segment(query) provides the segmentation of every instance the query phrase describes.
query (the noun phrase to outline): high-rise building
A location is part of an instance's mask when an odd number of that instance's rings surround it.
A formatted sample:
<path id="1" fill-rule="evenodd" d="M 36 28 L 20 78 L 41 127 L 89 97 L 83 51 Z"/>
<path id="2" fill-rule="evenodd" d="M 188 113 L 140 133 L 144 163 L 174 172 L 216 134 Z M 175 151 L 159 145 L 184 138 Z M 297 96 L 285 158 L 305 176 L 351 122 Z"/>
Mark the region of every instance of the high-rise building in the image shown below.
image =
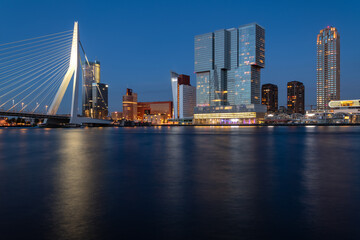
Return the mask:
<path id="1" fill-rule="evenodd" d="M 340 100 L 340 36 L 336 28 L 330 26 L 322 30 L 321 30 L 317 37 L 317 108 L 320 110 L 329 109 L 328 103 L 332 100 Z"/>
<path id="2" fill-rule="evenodd" d="M 82 115 L 86 117 L 94 117 L 93 115 L 93 111 L 92 106 L 93 108 L 92 84 L 95 83 L 100 83 L 100 64 L 99 60 L 94 62 L 85 62 L 82 67 L 83 69 L 83 77 L 82 98 Z"/>
<path id="3" fill-rule="evenodd" d="M 262 85 L 262 95 L 261 100 L 262 98 L 262 104 L 267 106 L 267 111 L 270 112 L 277 112 L 278 108 L 278 89 L 277 85 L 271 84 L 266 84 Z"/>
<path id="4" fill-rule="evenodd" d="M 194 113 L 194 109 L 196 105 L 196 87 L 189 85 L 180 85 L 179 88 L 179 119 L 192 118 Z"/>
<path id="5" fill-rule="evenodd" d="M 92 102 L 93 118 L 103 119 L 107 118 L 108 114 L 108 85 L 103 83 L 93 83 L 92 86 Z"/>
<path id="6" fill-rule="evenodd" d="M 194 118 L 195 122 L 216 123 L 229 122 L 228 119 L 238 119 L 241 123 L 245 119 L 249 120 L 253 123 L 257 119 L 264 114 L 264 108 L 261 104 L 260 95 L 260 70 L 265 67 L 265 29 L 255 23 L 251 23 L 237 28 L 224 29 L 213 32 L 195 36 L 195 70 L 197 83 L 196 98 L 196 105 Z M 211 113 L 208 117 L 205 113 Z M 235 113 L 246 110 L 244 112 Z M 215 115 L 212 113 L 220 113 Z"/>
<path id="7" fill-rule="evenodd" d="M 126 93 L 127 94 L 123 96 L 123 117 L 127 120 L 128 120 L 132 121 L 137 120 L 137 94 L 132 91 L 134 90 L 127 88 Z"/>
<path id="8" fill-rule="evenodd" d="M 305 112 L 305 88 L 303 84 L 303 83 L 296 81 L 291 81 L 293 82 L 288 82 L 287 87 L 287 110 L 289 114 L 295 113 L 299 113 L 304 114 Z"/>
<path id="9" fill-rule="evenodd" d="M 171 72 L 171 80 L 173 97 L 174 109 L 173 117 L 176 119 L 193 118 L 194 108 L 196 104 L 196 88 L 190 85 L 190 76 L 181 74 L 180 75 L 174 72 Z"/>

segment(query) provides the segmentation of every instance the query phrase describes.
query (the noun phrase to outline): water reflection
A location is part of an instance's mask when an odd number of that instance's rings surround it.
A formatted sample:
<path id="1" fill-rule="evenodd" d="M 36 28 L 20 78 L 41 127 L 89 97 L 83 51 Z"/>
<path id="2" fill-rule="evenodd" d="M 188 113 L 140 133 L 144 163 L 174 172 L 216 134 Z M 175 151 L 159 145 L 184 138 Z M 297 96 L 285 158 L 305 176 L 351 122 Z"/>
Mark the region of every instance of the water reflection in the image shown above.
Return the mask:
<path id="1" fill-rule="evenodd" d="M 306 189 L 304 200 L 307 207 L 307 219 L 315 235 L 320 238 L 342 238 L 344 232 L 354 232 L 357 227 L 355 222 L 360 220 L 358 213 L 360 209 L 358 206 L 359 198 L 359 188 L 356 187 L 356 183 L 359 179 L 359 167 L 358 158 L 353 155 L 353 146 L 360 143 L 358 138 L 351 129 L 341 128 L 321 128 L 321 136 L 318 131 L 312 131 L 306 138 L 306 156 L 304 159 L 306 166 L 304 170 L 304 185 Z M 360 236 L 357 232 L 356 236 Z"/>
<path id="2" fill-rule="evenodd" d="M 101 166 L 101 162 L 105 156 L 106 152 L 98 152 L 98 148 L 99 144 L 106 144 L 106 139 L 99 138 L 97 139 L 89 139 L 83 130 L 73 130 L 71 131 L 63 131 L 59 136 L 59 149 L 57 154 L 58 158 L 58 165 L 54 170 L 54 182 L 55 196 L 52 198 L 56 201 L 52 203 L 53 209 L 53 227 L 56 238 L 65 239 L 94 239 L 99 238 L 94 222 L 96 217 L 102 209 L 102 205 L 97 202 L 97 196 L 101 190 L 101 179 L 97 170 Z"/>
<path id="3" fill-rule="evenodd" d="M 29 236 L 38 239 L 144 239 L 152 238 L 183 239 L 310 239 L 350 238 L 359 239 L 360 231 L 356 228 L 360 219 L 360 163 L 359 159 L 360 128 L 302 127 L 160 127 L 156 128 L 113 128 L 57 129 L 0 130 L 0 231 L 17 239 L 25 239 Z"/>

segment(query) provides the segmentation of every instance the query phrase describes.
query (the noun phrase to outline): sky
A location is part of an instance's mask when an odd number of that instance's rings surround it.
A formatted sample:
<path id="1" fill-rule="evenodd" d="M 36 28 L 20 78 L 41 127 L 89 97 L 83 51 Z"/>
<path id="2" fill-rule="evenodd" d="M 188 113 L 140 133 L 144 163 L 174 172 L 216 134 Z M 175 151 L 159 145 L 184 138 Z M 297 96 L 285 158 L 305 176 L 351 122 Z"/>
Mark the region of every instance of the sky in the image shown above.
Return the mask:
<path id="1" fill-rule="evenodd" d="M 265 28 L 265 66 L 261 74 L 261 84 L 272 83 L 279 86 L 279 105 L 286 105 L 286 85 L 288 81 L 300 81 L 305 84 L 306 106 L 316 105 L 316 37 L 320 30 L 328 26 L 333 26 L 338 29 L 341 39 L 341 99 L 349 99 L 360 98 L 360 61 L 359 32 L 360 16 L 360 1 L 250 1 L 215 0 L 149 1 L 94 1 L 90 0 L 84 1 L 40 1 L 0 0 L 0 43 L 4 43 L 73 29 L 74 21 L 79 21 L 80 38 L 89 60 L 99 60 L 101 64 L 101 81 L 109 85 L 109 111 L 122 111 L 122 98 L 127 88 L 132 88 L 138 95 L 138 101 L 164 101 L 171 100 L 170 71 L 191 75 L 191 85 L 196 85 L 194 70 L 194 36 L 200 34 L 226 28 L 230 28 L 254 22 Z M 64 97 L 69 99 L 69 93 Z"/>

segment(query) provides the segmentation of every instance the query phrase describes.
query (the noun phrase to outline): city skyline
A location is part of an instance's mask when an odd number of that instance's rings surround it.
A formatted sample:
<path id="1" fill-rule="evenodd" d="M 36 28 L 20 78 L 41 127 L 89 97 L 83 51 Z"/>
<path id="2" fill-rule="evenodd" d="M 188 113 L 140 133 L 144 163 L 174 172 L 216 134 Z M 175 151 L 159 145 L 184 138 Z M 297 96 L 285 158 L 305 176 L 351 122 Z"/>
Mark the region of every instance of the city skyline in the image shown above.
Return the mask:
<path id="1" fill-rule="evenodd" d="M 342 37 L 341 54 L 341 83 L 341 99 L 356 99 L 360 85 L 357 80 L 357 73 L 354 67 L 357 62 L 357 50 L 353 51 L 351 47 L 357 37 L 358 33 L 350 30 L 354 27 L 356 18 L 355 11 L 357 4 L 350 6 L 340 4 L 339 9 L 341 13 L 336 16 L 320 13 L 316 16 L 312 15 L 307 19 L 296 19 L 302 14 L 303 7 L 296 3 L 286 3 L 271 12 L 267 12 L 268 3 L 264 3 L 258 10 L 258 15 L 251 11 L 235 16 L 229 5 L 238 6 L 249 6 L 249 3 L 227 3 L 220 7 L 228 17 L 224 19 L 218 17 L 204 21 L 199 20 L 205 14 L 193 15 L 201 4 L 201 1 L 191 4 L 186 2 L 180 7 L 188 10 L 188 18 L 180 20 L 170 19 L 169 23 L 163 23 L 159 20 L 168 17 L 166 10 L 178 5 L 169 3 L 144 3 L 136 7 L 131 3 L 124 5 L 112 4 L 113 8 L 108 4 L 104 3 L 101 7 L 102 17 L 93 20 L 93 14 L 100 9 L 87 6 L 85 13 L 74 14 L 68 12 L 64 17 L 50 11 L 56 7 L 62 8 L 58 4 L 35 4 L 39 12 L 39 18 L 27 22 L 23 20 L 30 15 L 19 8 L 21 14 L 17 15 L 17 19 L 7 13 L 16 7 L 10 3 L 3 3 L 2 9 L 7 9 L 1 17 L 4 21 L 9 22 L 10 26 L 3 26 L 2 31 L 8 33 L 2 36 L 1 42 L 8 42 L 30 36 L 36 36 L 44 33 L 55 32 L 70 28 L 74 19 L 81 21 L 81 38 L 85 42 L 84 46 L 91 59 L 99 59 L 102 63 L 103 69 L 102 74 L 105 82 L 110 85 L 109 95 L 110 111 L 121 110 L 121 96 L 127 87 L 135 89 L 142 96 L 140 101 L 171 100 L 171 87 L 168 81 L 168 73 L 170 69 L 190 75 L 192 79 L 192 85 L 196 85 L 193 64 L 193 39 L 195 35 L 239 25 L 250 22 L 256 22 L 266 28 L 267 55 L 266 68 L 262 70 L 262 78 L 261 83 L 272 83 L 279 86 L 279 106 L 286 105 L 286 82 L 291 81 L 302 81 L 307 88 L 306 105 L 316 104 L 316 40 L 316 36 L 320 30 L 327 26 L 332 25 L 337 28 Z M 140 40 L 136 38 L 135 29 L 143 25 L 148 40 L 139 46 Z M 321 9 L 331 9 L 331 6 L 325 6 L 320 2 L 313 4 L 311 9 L 305 9 L 310 13 L 314 13 Z M 165 28 L 170 25 L 177 25 L 173 30 L 169 29 L 167 35 L 161 34 L 147 34 L 154 30 L 158 33 L 160 28 Z M 147 8 L 158 12 L 158 16 L 148 21 L 143 21 L 147 15 Z M 285 9 L 290 11 L 283 16 L 286 22 L 274 15 Z M 143 66 L 143 71 L 135 72 L 130 64 Z M 205 8 L 211 10 L 219 6 L 212 1 Z M 138 11 L 146 15 L 135 22 L 130 21 L 139 16 Z M 121 10 L 122 18 L 115 10 Z M 79 3 L 74 3 L 75 7 L 80 7 Z M 25 9 L 28 3 L 22 2 Z M 145 79 L 144 72 L 149 73 Z M 176 54 L 176 58 L 169 57 Z M 130 48 L 133 55 L 129 54 Z M 136 13 L 133 17 L 130 13 Z"/>

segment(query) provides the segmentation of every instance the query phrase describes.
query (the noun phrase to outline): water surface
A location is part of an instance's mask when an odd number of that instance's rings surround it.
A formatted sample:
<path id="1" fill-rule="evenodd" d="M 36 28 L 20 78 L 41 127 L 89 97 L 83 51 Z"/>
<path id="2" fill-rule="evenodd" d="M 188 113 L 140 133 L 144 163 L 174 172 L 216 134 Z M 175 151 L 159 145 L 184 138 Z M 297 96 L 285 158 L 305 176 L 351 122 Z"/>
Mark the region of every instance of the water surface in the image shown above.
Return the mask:
<path id="1" fill-rule="evenodd" d="M 0 129 L 0 231 L 1 239 L 360 239 L 360 127 L 143 127 L 139 128 L 30 129 Z"/>

